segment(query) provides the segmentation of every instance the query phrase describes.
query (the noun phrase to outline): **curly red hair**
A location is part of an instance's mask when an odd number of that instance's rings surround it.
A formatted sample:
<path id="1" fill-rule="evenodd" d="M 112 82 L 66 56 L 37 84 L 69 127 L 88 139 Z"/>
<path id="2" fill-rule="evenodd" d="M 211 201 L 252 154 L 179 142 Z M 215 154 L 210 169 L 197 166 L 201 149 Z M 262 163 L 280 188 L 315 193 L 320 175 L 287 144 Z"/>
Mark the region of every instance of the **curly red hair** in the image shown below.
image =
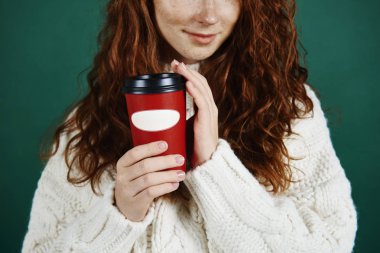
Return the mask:
<path id="1" fill-rule="evenodd" d="M 298 42 L 296 29 L 294 24 L 295 0 L 243 0 L 241 4 L 240 16 L 231 35 L 213 55 L 201 63 L 199 71 L 209 81 L 219 113 L 219 129 L 220 137 L 226 139 L 248 170 L 266 186 L 272 186 L 272 192 L 286 191 L 291 181 L 290 158 L 284 143 L 284 137 L 292 133 L 291 121 L 313 110 L 312 100 L 307 96 L 304 84 L 307 79 L 307 69 L 299 65 L 299 55 L 296 47 Z M 65 159 L 69 169 L 67 177 L 71 183 L 76 184 L 90 181 L 94 193 L 103 173 L 109 168 L 114 168 L 118 159 L 128 150 L 132 148 L 132 142 L 125 102 L 122 93 L 122 87 L 126 77 L 140 74 L 164 72 L 164 67 L 160 62 L 160 46 L 164 43 L 158 32 L 155 22 L 152 1 L 111 0 L 107 6 L 107 20 L 98 37 L 100 48 L 94 60 L 93 66 L 87 76 L 89 91 L 87 95 L 73 107 L 72 115 L 57 128 L 54 137 L 54 149 L 48 154 L 48 158 L 57 152 L 61 134 L 71 134 L 65 150 Z M 81 172 L 79 176 L 73 173 L 75 167 Z"/>

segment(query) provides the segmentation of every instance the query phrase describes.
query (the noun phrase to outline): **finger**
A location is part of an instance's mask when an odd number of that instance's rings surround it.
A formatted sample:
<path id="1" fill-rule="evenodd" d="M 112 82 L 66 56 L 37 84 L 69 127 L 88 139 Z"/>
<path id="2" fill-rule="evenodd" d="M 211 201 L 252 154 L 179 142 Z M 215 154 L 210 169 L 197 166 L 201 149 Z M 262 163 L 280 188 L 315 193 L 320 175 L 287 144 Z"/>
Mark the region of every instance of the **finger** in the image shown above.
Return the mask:
<path id="1" fill-rule="evenodd" d="M 177 73 L 183 76 L 188 80 L 197 83 L 201 83 L 201 80 L 191 72 L 189 68 L 182 62 L 183 63 L 178 63 L 177 61 L 173 61 L 173 66 L 174 64 L 173 70 Z"/>
<path id="2" fill-rule="evenodd" d="M 186 66 L 184 63 L 180 63 L 177 68 L 178 73 L 182 75 L 188 80 L 195 84 L 200 91 L 206 95 L 207 93 L 203 83 L 202 84 L 202 79 L 204 77 L 199 74 L 198 76 L 193 73 L 197 71 L 194 71 L 192 70 L 187 67 Z M 197 85 L 198 84 L 200 85 Z"/>
<path id="3" fill-rule="evenodd" d="M 189 92 L 190 94 L 194 99 L 199 109 L 205 110 L 208 109 L 209 111 L 210 103 L 208 100 L 208 95 L 206 91 L 204 90 L 203 85 L 202 85 L 200 80 L 196 77 L 189 71 L 188 71 L 183 63 L 179 64 L 179 65 L 176 72 L 184 76 L 189 82 L 193 84 L 193 89 Z"/>
<path id="4" fill-rule="evenodd" d="M 193 82 L 189 81 L 186 82 L 186 87 L 189 93 L 194 99 L 195 104 L 196 104 L 199 109 L 199 112 L 210 112 L 209 105 L 206 99 L 204 99 L 204 96 L 200 93 L 199 89 L 196 88 Z"/>
<path id="5" fill-rule="evenodd" d="M 146 189 L 152 186 L 158 185 L 166 183 L 174 183 L 182 181 L 185 179 L 185 174 L 183 171 L 179 170 L 177 171 L 165 171 L 149 173 L 142 176 L 130 182 L 130 183 L 127 190 L 132 197 L 134 197 L 141 192 Z"/>
<path id="6" fill-rule="evenodd" d="M 204 100 L 206 100 L 208 106 L 209 112 L 213 114 L 213 115 L 217 114 L 218 109 L 214 101 L 214 100 L 211 89 L 207 82 L 206 78 L 196 71 L 188 68 L 184 63 L 179 63 L 178 61 L 174 60 L 172 62 L 172 66 L 173 71 L 184 76 L 184 77 L 190 81 L 194 84 L 195 88 L 200 90 L 200 94 L 202 95 Z M 197 99 L 198 103 L 197 106 L 205 109 L 205 107 L 202 107 L 199 102 L 203 98 L 199 98 Z"/>
<path id="7" fill-rule="evenodd" d="M 168 193 L 175 191 L 179 187 L 179 183 L 165 183 L 163 184 L 152 186 L 139 193 L 140 194 L 136 195 L 136 199 L 149 203 L 154 199 Z"/>
<path id="8" fill-rule="evenodd" d="M 186 69 L 183 69 L 187 71 L 191 74 L 197 79 L 202 86 L 200 87 L 203 88 L 204 93 L 208 95 L 207 98 L 211 101 L 209 102 L 213 102 L 213 96 L 209 85 L 206 78 L 197 71 L 190 68 L 186 67 L 186 65 L 182 64 L 178 66 L 182 66 L 181 67 Z"/>
<path id="9" fill-rule="evenodd" d="M 171 63 L 171 67 L 174 72 L 184 75 L 188 80 L 195 81 L 192 79 L 197 79 L 198 82 L 202 84 L 203 87 L 204 85 L 205 90 L 207 90 L 206 88 L 207 86 L 209 91 L 207 91 L 210 97 L 211 96 L 212 98 L 212 93 L 207 82 L 206 78 L 205 78 L 200 74 L 196 71 L 189 68 L 183 63 L 180 64 L 176 59 L 172 59 L 174 60 Z M 180 70 L 179 69 L 180 65 L 182 69 L 182 71 Z M 183 71 L 187 71 L 188 73 L 188 74 L 184 72 Z M 188 76 L 191 75 L 192 77 Z"/>
<path id="10" fill-rule="evenodd" d="M 189 68 L 187 68 L 188 70 L 189 71 L 200 80 L 204 88 L 207 92 L 211 100 L 214 101 L 212 92 L 210 87 L 208 83 L 206 78 L 197 71 L 193 70 Z"/>
<path id="11" fill-rule="evenodd" d="M 174 60 L 171 62 L 171 68 L 175 73 L 178 67 L 179 63 L 176 59 L 172 59 Z"/>
<path id="12" fill-rule="evenodd" d="M 207 94 L 207 99 L 209 103 L 210 108 L 215 110 L 214 111 L 214 112 L 217 111 L 217 107 L 214 100 L 213 94 L 209 85 L 206 78 L 198 72 L 194 70 L 188 68 L 189 71 L 195 76 L 197 76 L 203 86 L 203 87 Z"/>
<path id="13" fill-rule="evenodd" d="M 164 141 L 156 141 L 158 142 L 153 142 L 146 144 L 140 145 L 133 148 L 128 151 L 118 160 L 117 165 L 117 170 L 130 166 L 145 158 L 154 156 L 162 153 L 167 150 L 168 146 L 168 144 Z"/>
<path id="14" fill-rule="evenodd" d="M 201 95 L 202 95 L 203 99 L 205 99 L 209 108 L 209 111 L 212 112 L 212 110 L 215 106 L 215 102 L 214 102 L 211 90 L 208 85 L 206 78 L 204 77 L 196 71 L 188 68 L 182 63 L 181 62 L 177 68 L 178 73 L 183 75 L 190 81 L 194 84 L 195 88 L 199 90 Z"/>
<path id="15" fill-rule="evenodd" d="M 181 64 L 176 60 L 174 59 L 171 63 L 171 67 L 173 71 L 184 76 L 187 80 L 189 80 L 193 82 L 202 84 L 202 86 L 204 86 L 200 77 L 204 77 L 198 73 L 198 76 L 194 75 L 194 74 L 198 72 L 192 70 L 188 68 L 182 63 Z M 180 66 L 186 69 L 179 70 Z M 184 72 L 184 70 L 188 72 L 189 73 Z"/>
<path id="16" fill-rule="evenodd" d="M 183 165 L 185 160 L 183 156 L 176 154 L 178 155 L 170 155 L 162 156 L 147 158 L 143 160 L 142 160 L 130 167 L 126 173 L 126 180 L 131 181 L 146 174 L 172 168 L 178 167 Z"/>

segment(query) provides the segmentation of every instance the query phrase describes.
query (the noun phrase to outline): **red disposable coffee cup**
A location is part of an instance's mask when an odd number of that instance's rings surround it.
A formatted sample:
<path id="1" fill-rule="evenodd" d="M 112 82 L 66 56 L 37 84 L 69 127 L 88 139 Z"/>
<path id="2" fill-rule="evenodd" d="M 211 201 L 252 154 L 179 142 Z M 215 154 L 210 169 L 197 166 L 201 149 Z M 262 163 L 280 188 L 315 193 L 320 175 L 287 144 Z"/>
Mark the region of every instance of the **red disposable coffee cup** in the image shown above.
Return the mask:
<path id="1" fill-rule="evenodd" d="M 186 159 L 186 98 L 185 87 L 186 79 L 181 75 L 174 73 L 163 73 L 159 74 L 151 74 L 131 77 L 126 80 L 123 90 L 126 101 L 133 143 L 136 146 L 162 140 L 168 142 L 168 149 L 160 155 L 177 154 L 182 155 Z M 170 169 L 172 170 L 181 170 L 186 171 L 186 162 L 181 166 Z"/>

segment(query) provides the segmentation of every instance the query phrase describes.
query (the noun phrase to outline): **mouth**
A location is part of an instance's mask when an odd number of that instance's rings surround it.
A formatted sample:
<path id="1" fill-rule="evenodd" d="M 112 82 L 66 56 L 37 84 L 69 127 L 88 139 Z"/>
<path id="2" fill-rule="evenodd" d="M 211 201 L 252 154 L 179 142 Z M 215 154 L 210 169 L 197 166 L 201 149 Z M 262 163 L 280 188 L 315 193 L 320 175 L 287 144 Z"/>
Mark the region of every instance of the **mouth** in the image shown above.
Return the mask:
<path id="1" fill-rule="evenodd" d="M 190 38 L 192 41 L 198 44 L 205 45 L 207 45 L 214 41 L 217 35 L 217 33 L 208 34 L 196 33 L 195 33 L 184 31 Z"/>

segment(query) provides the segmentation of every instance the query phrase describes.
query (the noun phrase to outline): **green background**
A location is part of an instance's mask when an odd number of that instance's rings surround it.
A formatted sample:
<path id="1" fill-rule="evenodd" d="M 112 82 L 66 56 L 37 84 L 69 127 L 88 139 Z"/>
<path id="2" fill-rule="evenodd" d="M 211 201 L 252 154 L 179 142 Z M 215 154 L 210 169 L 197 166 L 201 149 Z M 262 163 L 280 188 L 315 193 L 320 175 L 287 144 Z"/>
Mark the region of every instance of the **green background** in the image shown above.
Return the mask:
<path id="1" fill-rule="evenodd" d="M 78 74 L 90 66 L 97 48 L 96 35 L 102 23 L 105 1 L 97 0 L 35 1 L 23 0 L 16 1 L 0 0 L 0 155 L 1 174 L 0 189 L 1 198 L 0 217 L 1 221 L 0 252 L 19 252 L 27 226 L 33 194 L 43 166 L 38 155 L 41 139 L 53 129 L 66 107 L 81 97 L 85 90 L 77 84 L 86 82 L 83 76 L 78 78 Z M 359 228 L 356 241 L 355 252 L 377 252 L 377 231 L 380 226 L 378 215 L 380 211 L 377 194 L 380 169 L 379 163 L 380 123 L 379 102 L 380 84 L 378 80 L 380 51 L 380 2 L 376 0 L 357 1 L 353 0 L 320 0 L 318 1 L 299 1 L 297 23 L 301 39 L 308 52 L 307 65 L 310 71 L 310 83 L 320 91 L 322 103 L 329 119 L 334 145 L 353 187 L 353 197 L 359 213 Z"/>

